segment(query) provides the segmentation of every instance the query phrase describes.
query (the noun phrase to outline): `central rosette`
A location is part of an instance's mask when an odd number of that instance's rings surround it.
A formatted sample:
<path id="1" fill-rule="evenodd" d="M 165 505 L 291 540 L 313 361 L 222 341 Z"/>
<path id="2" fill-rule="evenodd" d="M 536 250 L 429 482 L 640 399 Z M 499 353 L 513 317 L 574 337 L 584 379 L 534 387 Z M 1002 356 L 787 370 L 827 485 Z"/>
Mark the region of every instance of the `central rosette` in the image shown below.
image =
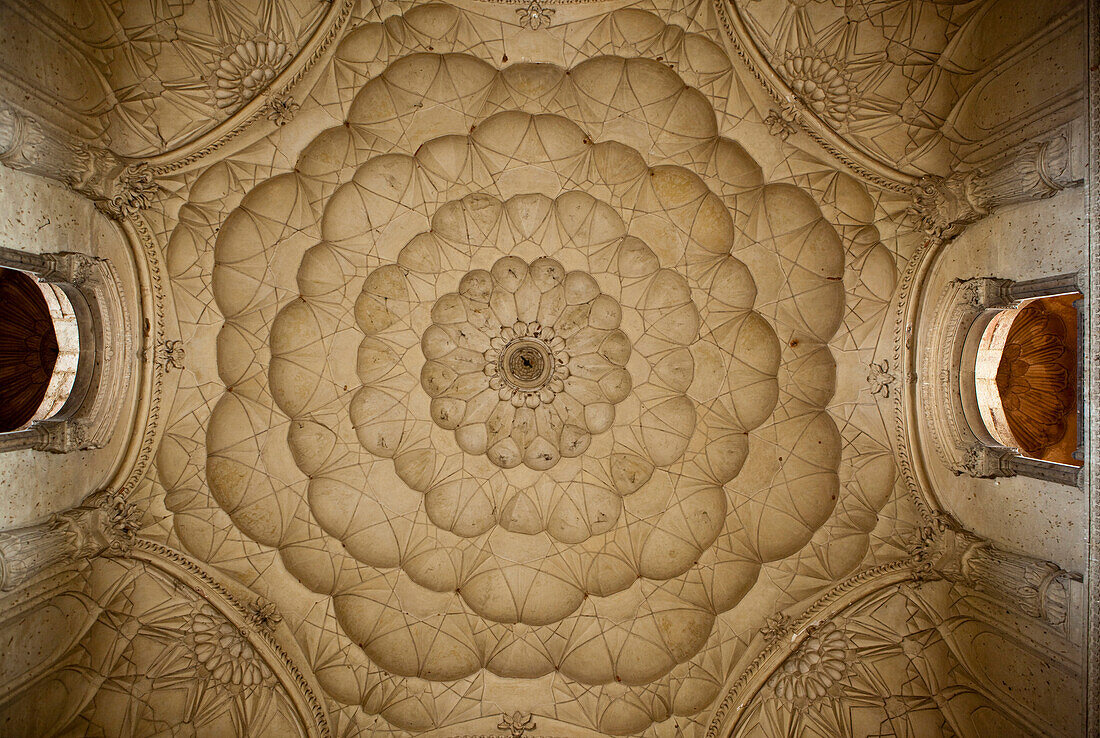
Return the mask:
<path id="1" fill-rule="evenodd" d="M 615 420 L 614 406 L 629 394 L 633 383 L 625 367 L 631 355 L 630 342 L 619 327 L 623 313 L 617 301 L 602 293 L 595 278 L 581 271 L 568 272 L 555 259 L 541 258 L 529 263 L 512 256 L 499 259 L 490 270 L 472 270 L 461 279 L 458 291 L 441 296 L 432 308 L 432 323 L 423 336 L 422 346 L 427 360 L 421 371 L 421 384 L 431 398 L 431 415 L 438 426 L 455 431 L 456 442 L 468 454 L 484 454 L 496 465 L 507 469 L 523 464 L 538 471 L 551 468 L 563 457 L 578 457 L 589 447 L 593 435 L 606 431 Z"/>
<path id="2" fill-rule="evenodd" d="M 490 386 L 497 390 L 501 400 L 509 400 L 514 407 L 537 408 L 540 404 L 552 402 L 557 393 L 564 389 L 564 379 L 568 377 L 568 355 L 563 341 L 556 336 L 552 328 L 545 327 L 537 322 L 526 323 L 518 321 L 511 327 L 502 327 L 500 336 L 491 340 L 491 347 L 485 354 L 486 362 L 485 373 L 491 377 Z"/>

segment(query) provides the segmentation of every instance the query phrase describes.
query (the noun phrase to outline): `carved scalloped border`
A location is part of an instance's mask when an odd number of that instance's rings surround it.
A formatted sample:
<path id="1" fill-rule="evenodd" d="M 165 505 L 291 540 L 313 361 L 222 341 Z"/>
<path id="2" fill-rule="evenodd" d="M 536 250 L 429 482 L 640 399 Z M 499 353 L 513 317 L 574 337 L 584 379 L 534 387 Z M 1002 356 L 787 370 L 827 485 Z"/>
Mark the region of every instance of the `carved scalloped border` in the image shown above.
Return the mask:
<path id="1" fill-rule="evenodd" d="M 920 557 L 910 557 L 867 569 L 841 582 L 816 600 L 784 629 L 783 636 L 763 645 L 751 662 L 743 668 L 721 702 L 714 708 L 705 738 L 723 738 L 731 735 L 744 710 L 767 680 L 802 643 L 809 635 L 813 627 L 836 616 L 843 610 L 875 592 L 898 583 L 919 578 L 918 566 L 922 563 Z M 765 642 L 761 633 L 749 644 Z"/>
<path id="2" fill-rule="evenodd" d="M 780 106 L 790 111 L 795 122 L 819 145 L 856 174 L 880 187 L 897 192 L 910 192 L 919 178 L 895 169 L 855 147 L 821 121 L 819 117 L 800 102 L 792 90 L 770 66 L 749 34 L 734 3 L 729 0 L 713 0 L 717 18 L 734 51 L 759 83 Z"/>
<path id="3" fill-rule="evenodd" d="M 328 738 L 332 735 L 324 705 L 317 697 L 310 683 L 271 633 L 257 628 L 252 624 L 244 607 L 234 594 L 191 559 L 178 551 L 147 539 L 137 538 L 126 557 L 146 562 L 186 585 L 201 598 L 209 602 L 231 621 L 258 651 L 266 657 L 265 662 L 270 666 L 293 699 L 304 724 L 313 726 L 312 735 L 318 738 Z"/>
<path id="4" fill-rule="evenodd" d="M 154 176 L 160 176 L 186 168 L 226 145 L 246 130 L 255 122 L 264 117 L 270 97 L 286 94 L 300 82 L 321 58 L 341 33 L 358 0 L 329 0 L 332 4 L 321 23 L 300 52 L 264 91 L 255 96 L 234 114 L 197 139 L 175 149 L 147 159 Z"/>

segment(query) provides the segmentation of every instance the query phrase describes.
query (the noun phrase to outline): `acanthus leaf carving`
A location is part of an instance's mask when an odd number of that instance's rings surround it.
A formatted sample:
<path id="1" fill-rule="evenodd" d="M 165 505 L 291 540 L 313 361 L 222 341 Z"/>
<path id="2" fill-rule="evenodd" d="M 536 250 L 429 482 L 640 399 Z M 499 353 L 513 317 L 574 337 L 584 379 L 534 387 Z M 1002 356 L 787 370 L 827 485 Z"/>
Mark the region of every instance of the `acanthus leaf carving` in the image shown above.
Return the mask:
<path id="1" fill-rule="evenodd" d="M 117 220 L 128 218 L 149 207 L 158 187 L 148 163 L 127 161 L 106 149 L 92 145 L 71 135 L 58 132 L 48 133 L 39 121 L 0 101 L 0 163 L 14 169 L 25 171 L 62 182 L 80 194 L 92 200 L 100 211 Z"/>
<path id="2" fill-rule="evenodd" d="M 1025 145 L 1000 162 L 1000 166 L 953 174 L 947 177 L 930 175 L 922 177 L 913 187 L 910 213 L 918 218 L 922 229 L 930 236 L 945 239 L 956 237 L 966 226 L 983 218 L 996 208 L 1011 204 L 1050 197 L 1077 182 L 1068 176 L 1068 144 L 1064 136 Z"/>
<path id="3" fill-rule="evenodd" d="M 1001 549 L 988 540 L 965 529 L 945 513 L 933 514 L 930 524 L 917 530 L 909 545 L 909 550 L 913 557 L 918 580 L 942 579 L 968 587 L 1056 628 L 1064 628 L 1069 614 L 1065 580 L 1076 577 L 1054 563 Z"/>

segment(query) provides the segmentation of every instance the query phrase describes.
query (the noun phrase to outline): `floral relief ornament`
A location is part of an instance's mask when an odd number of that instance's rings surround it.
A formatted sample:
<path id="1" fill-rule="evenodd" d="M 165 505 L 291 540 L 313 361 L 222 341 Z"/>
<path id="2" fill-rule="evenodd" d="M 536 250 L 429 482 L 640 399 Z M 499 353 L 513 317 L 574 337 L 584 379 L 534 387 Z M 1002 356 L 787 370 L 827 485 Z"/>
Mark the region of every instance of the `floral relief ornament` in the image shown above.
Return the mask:
<path id="1" fill-rule="evenodd" d="M 537 0 L 532 0 L 526 7 L 517 9 L 517 13 L 520 25 L 535 30 L 550 25 L 552 17 L 555 13 L 555 9 L 545 7 Z"/>
<path id="2" fill-rule="evenodd" d="M 192 618 L 192 635 L 196 660 L 216 679 L 223 683 L 246 687 L 257 687 L 271 680 L 273 673 L 240 630 L 210 605 L 204 603 Z"/>
<path id="3" fill-rule="evenodd" d="M 265 111 L 266 118 L 276 125 L 281 127 L 287 124 L 293 119 L 300 107 L 300 106 L 289 94 L 273 95 L 269 97 Z"/>
<path id="4" fill-rule="evenodd" d="M 896 380 L 896 376 L 889 371 L 889 361 L 885 359 L 878 363 L 872 362 L 869 365 L 869 371 L 867 376 L 867 380 L 870 386 L 870 391 L 872 395 L 879 395 L 887 400 L 890 396 L 890 392 L 891 384 Z"/>
<path id="5" fill-rule="evenodd" d="M 764 122 L 771 134 L 785 141 L 797 131 L 795 123 L 795 112 L 789 105 L 785 105 L 780 109 L 771 109 L 765 119 Z"/>
<path id="6" fill-rule="evenodd" d="M 498 725 L 498 729 L 504 730 L 508 730 L 511 738 L 522 738 L 530 731 L 535 730 L 537 726 L 531 713 L 523 713 L 515 710 L 511 715 L 505 714 Z"/>
<path id="7" fill-rule="evenodd" d="M 246 603 L 245 609 L 249 622 L 258 630 L 269 633 L 273 632 L 278 624 L 283 620 L 275 604 L 261 597 L 258 597 Z"/>
<path id="8" fill-rule="evenodd" d="M 796 710 L 804 710 L 813 702 L 829 694 L 831 689 L 847 672 L 846 661 L 851 644 L 845 632 L 832 621 L 826 621 L 810 631 L 807 637 L 798 648 L 766 682 L 776 696 Z"/>
<path id="9" fill-rule="evenodd" d="M 846 119 L 851 107 L 852 99 L 850 82 L 840 62 L 812 49 L 802 54 L 788 53 L 779 69 L 799 101 L 831 125 L 840 126 Z"/>
<path id="10" fill-rule="evenodd" d="M 285 42 L 269 39 L 251 39 L 237 44 L 220 63 L 215 72 L 215 101 L 218 108 L 236 108 L 252 99 L 269 84 L 290 61 L 293 56 Z"/>

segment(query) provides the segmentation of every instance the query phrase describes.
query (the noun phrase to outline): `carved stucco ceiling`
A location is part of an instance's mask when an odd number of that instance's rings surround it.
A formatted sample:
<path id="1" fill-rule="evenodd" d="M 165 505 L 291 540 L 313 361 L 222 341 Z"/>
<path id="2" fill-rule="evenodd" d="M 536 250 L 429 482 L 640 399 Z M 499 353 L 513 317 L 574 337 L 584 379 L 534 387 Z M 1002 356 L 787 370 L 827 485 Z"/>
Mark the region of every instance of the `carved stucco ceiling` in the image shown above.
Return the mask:
<path id="1" fill-rule="evenodd" d="M 14 695 L 0 709 L 0 719 L 7 735 L 146 735 L 211 735 L 286 736 L 301 735 L 302 717 L 286 684 L 266 664 L 253 642 L 259 638 L 240 623 L 232 622 L 206 599 L 211 592 L 196 593 L 176 579 L 143 562 L 98 557 L 66 581 L 68 588 L 13 612 L 7 610 L 0 628 L 6 644 L 3 668 Z M 40 662 L 44 668 L 23 670 Z"/>
<path id="2" fill-rule="evenodd" d="M 343 38 L 293 122 L 210 166 L 176 177 L 160 226 L 188 357 L 157 460 L 154 491 L 163 489 L 167 540 L 277 602 L 341 726 L 400 734 L 450 726 L 499 710 L 523 709 L 606 734 L 702 732 L 743 647 L 766 614 L 826 588 L 874 556 L 870 532 L 906 515 L 893 497 L 896 473 L 883 418 L 864 380 L 896 281 L 897 228 L 889 220 L 904 204 L 770 137 L 711 27 L 687 31 L 642 10 L 580 13 L 535 33 L 507 6 L 485 14 L 432 4 L 386 18 L 369 15 Z"/>
<path id="3" fill-rule="evenodd" d="M 983 0 L 746 0 L 732 3 L 730 10 L 739 15 L 752 42 L 796 98 L 844 141 L 890 167 L 911 174 L 946 175 L 955 169 L 961 155 L 988 135 L 986 118 L 1011 117 L 1017 113 L 1013 108 L 995 109 L 997 95 L 1016 94 L 994 85 L 991 90 L 974 89 L 993 66 L 1008 64 L 1002 56 L 1023 37 L 1022 29 L 1073 10 L 1073 1 L 1054 0 L 1040 4 Z"/>
<path id="4" fill-rule="evenodd" d="M 218 0 L 214 2 L 187 0 L 64 0 L 47 3 L 13 0 L 0 8 L 8 51 L 0 79 L 18 90 L 27 85 L 48 92 L 55 106 L 71 116 L 65 125 L 125 156 L 148 156 L 177 147 L 205 133 L 259 94 L 303 47 L 329 7 L 327 3 L 310 0 Z"/>

